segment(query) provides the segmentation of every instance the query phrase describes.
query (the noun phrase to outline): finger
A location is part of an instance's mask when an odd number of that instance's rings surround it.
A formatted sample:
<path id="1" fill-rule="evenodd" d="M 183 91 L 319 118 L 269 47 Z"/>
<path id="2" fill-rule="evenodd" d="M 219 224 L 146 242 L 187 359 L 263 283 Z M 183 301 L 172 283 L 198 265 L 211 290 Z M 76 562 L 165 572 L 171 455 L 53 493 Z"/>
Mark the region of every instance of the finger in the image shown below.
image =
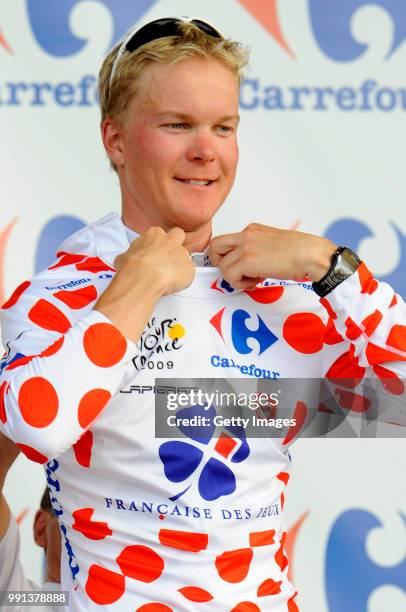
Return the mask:
<path id="1" fill-rule="evenodd" d="M 237 283 L 244 281 L 244 289 L 251 285 L 255 286 L 258 276 L 257 277 L 258 272 L 256 269 L 255 260 L 248 261 L 245 253 L 243 247 L 238 247 L 222 257 L 219 263 L 219 268 L 225 278 L 232 286 L 237 287 Z M 238 288 L 242 288 L 239 285 Z"/>
<path id="2" fill-rule="evenodd" d="M 219 261 L 218 262 L 218 266 L 224 277 L 227 281 L 231 270 L 233 266 L 241 259 L 242 255 L 241 250 L 238 248 L 231 250 L 223 256 L 219 255 L 218 257 Z"/>
<path id="3" fill-rule="evenodd" d="M 239 231 L 238 233 L 228 234 L 218 236 L 214 238 L 210 241 L 209 248 L 209 255 L 212 265 L 217 265 L 219 256 L 221 256 L 227 253 L 241 244 L 244 238 L 243 234 Z"/>
<path id="4" fill-rule="evenodd" d="M 244 277 L 240 283 L 238 283 L 238 288 L 243 290 L 244 291 L 251 292 L 255 290 L 259 284 L 263 282 L 264 279 L 260 278 L 253 279 L 248 277 Z"/>
<path id="5" fill-rule="evenodd" d="M 172 227 L 167 233 L 167 237 L 174 242 L 178 244 L 183 244 L 185 240 L 186 235 L 184 230 L 179 227 Z"/>

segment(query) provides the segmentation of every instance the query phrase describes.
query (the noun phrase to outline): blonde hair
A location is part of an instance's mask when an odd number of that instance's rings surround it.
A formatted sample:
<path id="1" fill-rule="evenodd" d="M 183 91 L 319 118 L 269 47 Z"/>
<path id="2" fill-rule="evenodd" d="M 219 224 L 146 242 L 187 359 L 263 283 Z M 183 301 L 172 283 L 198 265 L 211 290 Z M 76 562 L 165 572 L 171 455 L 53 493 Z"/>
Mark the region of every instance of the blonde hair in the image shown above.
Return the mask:
<path id="1" fill-rule="evenodd" d="M 219 39 L 208 35 L 191 22 L 180 22 L 178 27 L 179 35 L 160 38 L 143 45 L 132 53 L 126 51 L 118 61 L 113 78 L 110 84 L 110 78 L 114 62 L 121 44 L 116 45 L 113 50 L 109 53 L 102 64 L 99 76 L 98 87 L 102 124 L 106 117 L 110 117 L 120 122 L 124 121 L 130 103 L 137 94 L 137 80 L 143 69 L 154 62 L 172 64 L 191 57 L 201 57 L 209 59 L 216 59 L 234 74 L 239 86 L 243 77 L 243 70 L 248 60 L 248 52 L 240 43 L 227 39 Z M 113 169 L 117 171 L 115 164 L 110 160 Z"/>

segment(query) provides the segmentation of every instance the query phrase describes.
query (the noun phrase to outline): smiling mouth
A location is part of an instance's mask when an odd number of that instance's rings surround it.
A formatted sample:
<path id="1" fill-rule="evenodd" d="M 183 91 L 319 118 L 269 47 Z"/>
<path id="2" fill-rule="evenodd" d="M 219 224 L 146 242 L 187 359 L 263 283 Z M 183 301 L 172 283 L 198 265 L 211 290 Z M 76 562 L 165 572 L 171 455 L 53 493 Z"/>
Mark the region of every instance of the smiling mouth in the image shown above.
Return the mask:
<path id="1" fill-rule="evenodd" d="M 187 184 L 198 186 L 208 186 L 214 182 L 216 181 L 209 179 L 184 179 L 176 177 L 175 178 L 176 180 L 184 183 Z"/>

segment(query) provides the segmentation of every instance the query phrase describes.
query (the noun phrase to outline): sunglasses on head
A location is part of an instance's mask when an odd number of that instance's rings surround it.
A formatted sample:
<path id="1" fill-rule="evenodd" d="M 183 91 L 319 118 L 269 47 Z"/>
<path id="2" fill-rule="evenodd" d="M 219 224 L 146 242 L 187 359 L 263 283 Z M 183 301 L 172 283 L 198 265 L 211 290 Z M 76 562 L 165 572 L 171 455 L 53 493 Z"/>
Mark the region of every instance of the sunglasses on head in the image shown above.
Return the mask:
<path id="1" fill-rule="evenodd" d="M 114 61 L 110 76 L 109 85 L 111 84 L 117 67 L 118 62 L 122 55 L 126 52 L 132 53 L 143 45 L 163 37 L 176 36 L 180 34 L 179 25 L 185 22 L 189 22 L 195 25 L 203 32 L 215 38 L 222 39 L 224 38 L 222 34 L 207 22 L 197 19 L 169 18 L 161 18 L 148 23 L 143 26 L 139 29 L 131 33 L 123 43 L 118 51 Z"/>

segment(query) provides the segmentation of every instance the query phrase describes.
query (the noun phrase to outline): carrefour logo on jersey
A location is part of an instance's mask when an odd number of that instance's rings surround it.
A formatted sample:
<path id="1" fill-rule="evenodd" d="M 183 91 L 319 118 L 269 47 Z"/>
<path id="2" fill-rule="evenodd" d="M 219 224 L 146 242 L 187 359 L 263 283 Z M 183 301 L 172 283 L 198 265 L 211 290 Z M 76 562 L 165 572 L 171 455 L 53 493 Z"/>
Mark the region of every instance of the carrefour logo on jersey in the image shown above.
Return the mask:
<path id="1" fill-rule="evenodd" d="M 284 34 L 291 29 L 291 20 L 302 19 L 301 31 L 307 31 L 308 53 L 313 62 L 320 60 L 327 62 L 333 72 L 336 65 L 341 84 L 296 82 L 282 86 L 277 82 L 270 83 L 267 75 L 257 75 L 246 80 L 243 84 L 241 96 L 241 107 L 246 110 L 264 109 L 271 111 L 329 111 L 358 112 L 406 110 L 406 88 L 378 81 L 367 73 L 356 86 L 348 81 L 354 73 L 351 66 L 356 62 L 362 61 L 370 45 L 391 38 L 388 47 L 377 62 L 397 62 L 397 51 L 404 45 L 406 37 L 406 2 L 392 0 L 308 0 L 304 12 L 286 11 L 287 4 L 271 0 L 262 3 L 249 0 L 234 0 L 269 34 L 269 47 L 262 52 L 273 57 L 287 57 L 296 75 L 298 59 L 304 64 L 306 48 L 301 47 L 300 57 L 295 49 L 298 45 L 295 36 Z M 77 63 L 77 57 L 90 43 L 106 45 L 104 28 L 91 28 L 91 35 L 77 36 L 76 31 L 88 32 L 89 16 L 94 15 L 93 24 L 105 23 L 106 12 L 111 22 L 111 35 L 104 52 L 122 39 L 126 32 L 146 21 L 146 13 L 157 4 L 158 0 L 95 0 L 89 3 L 84 0 L 67 0 L 57 3 L 53 0 L 27 0 L 22 11 L 32 34 L 32 39 L 41 50 L 58 62 L 62 59 L 66 65 L 68 58 Z M 54 75 L 61 72 L 60 64 L 50 71 L 50 75 L 37 82 L 33 80 L 28 54 L 31 50 L 19 47 L 8 28 L 0 23 L 0 59 L 15 61 L 15 56 L 26 68 L 27 79 L 0 81 L 0 106 L 39 106 L 84 107 L 97 105 L 97 74 L 78 74 L 76 79 L 55 81 Z M 368 23 L 368 11 L 378 9 L 382 25 L 372 36 L 369 44 L 358 40 L 354 33 L 354 18 Z M 229 30 L 241 31 L 241 24 L 236 19 Z M 284 69 L 284 75 L 289 77 L 289 62 Z M 21 57 L 25 52 L 27 61 L 23 63 Z M 378 64 L 379 74 L 383 73 L 382 66 Z"/>
<path id="2" fill-rule="evenodd" d="M 235 350 L 242 355 L 252 354 L 259 356 L 272 346 L 278 339 L 276 335 L 270 330 L 261 317 L 257 314 L 249 313 L 243 309 L 239 309 L 232 311 L 225 306 L 210 319 L 211 324 L 226 344 L 228 344 L 224 336 L 229 337 Z M 256 343 L 256 349 L 252 349 L 253 341 Z"/>

